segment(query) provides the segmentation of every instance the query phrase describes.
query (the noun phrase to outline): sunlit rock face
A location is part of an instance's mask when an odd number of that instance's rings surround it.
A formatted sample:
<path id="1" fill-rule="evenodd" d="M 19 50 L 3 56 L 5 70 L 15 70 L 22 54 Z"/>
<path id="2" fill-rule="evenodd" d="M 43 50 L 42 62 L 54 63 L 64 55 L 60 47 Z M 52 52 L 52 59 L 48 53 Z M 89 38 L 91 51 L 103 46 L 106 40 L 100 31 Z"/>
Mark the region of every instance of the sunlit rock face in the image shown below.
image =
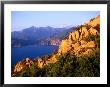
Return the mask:
<path id="1" fill-rule="evenodd" d="M 64 54 L 70 51 L 75 53 L 75 55 L 79 55 L 77 56 L 84 54 L 88 54 L 93 51 L 91 50 L 96 47 L 96 45 L 95 41 L 92 40 L 88 41 L 84 39 L 88 37 L 91 35 L 95 36 L 100 35 L 100 31 L 99 33 L 100 27 L 100 16 L 95 17 L 97 18 L 92 19 L 87 23 L 86 23 L 78 28 L 76 31 L 72 32 L 68 35 L 68 39 L 62 40 L 61 45 L 60 43 L 59 52 L 58 50 L 59 55 Z"/>
<path id="2" fill-rule="evenodd" d="M 26 58 L 26 59 L 17 63 L 14 68 L 14 72 L 19 72 L 23 70 L 26 66 L 30 67 L 33 63 L 33 62 L 30 58 Z"/>

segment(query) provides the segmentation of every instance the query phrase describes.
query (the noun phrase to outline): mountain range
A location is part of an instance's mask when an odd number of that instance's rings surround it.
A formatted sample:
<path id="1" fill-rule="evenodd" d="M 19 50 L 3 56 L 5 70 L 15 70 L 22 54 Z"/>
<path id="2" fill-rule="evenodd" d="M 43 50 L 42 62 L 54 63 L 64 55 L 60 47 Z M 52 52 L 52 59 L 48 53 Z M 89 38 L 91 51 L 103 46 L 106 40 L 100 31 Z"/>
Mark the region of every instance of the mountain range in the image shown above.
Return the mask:
<path id="1" fill-rule="evenodd" d="M 27 45 L 37 44 L 41 44 L 41 42 L 43 42 L 47 44 L 47 42 L 50 43 L 52 39 L 53 40 L 57 40 L 56 39 L 60 41 L 61 40 L 67 35 L 68 35 L 68 33 L 74 30 L 74 27 L 70 28 L 71 27 L 66 28 L 68 27 L 62 28 L 54 28 L 49 26 L 45 27 L 39 27 L 31 26 L 31 27 L 24 29 L 21 31 L 15 31 L 11 32 L 12 47 L 22 46 Z"/>

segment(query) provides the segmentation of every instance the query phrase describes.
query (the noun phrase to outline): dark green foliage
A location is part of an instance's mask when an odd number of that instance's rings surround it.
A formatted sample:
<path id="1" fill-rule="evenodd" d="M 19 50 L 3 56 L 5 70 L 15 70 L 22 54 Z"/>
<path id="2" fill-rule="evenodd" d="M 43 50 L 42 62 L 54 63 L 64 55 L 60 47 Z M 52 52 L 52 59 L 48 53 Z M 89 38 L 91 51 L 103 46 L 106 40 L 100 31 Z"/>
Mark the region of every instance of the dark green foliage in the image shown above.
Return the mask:
<path id="1" fill-rule="evenodd" d="M 90 34 L 90 35 L 84 38 L 83 39 L 83 40 L 88 41 L 95 41 L 96 42 L 96 46 L 99 47 L 100 47 L 100 36 L 98 35 L 94 35 Z"/>
<path id="2" fill-rule="evenodd" d="M 97 57 L 93 55 L 89 56 L 88 58 L 88 56 L 77 58 L 77 62 L 76 60 L 77 66 L 78 64 L 76 71 L 75 69 L 75 73 L 74 76 L 81 77 L 93 77 L 100 76 L 100 69 L 99 58 L 95 58 Z"/>
<path id="3" fill-rule="evenodd" d="M 95 39 L 96 44 L 99 49 L 100 47 L 100 36 L 97 36 Z"/>
<path id="4" fill-rule="evenodd" d="M 94 27 L 92 28 L 94 28 L 99 31 L 97 32 L 100 32 L 100 24 L 98 24 Z"/>
<path id="5" fill-rule="evenodd" d="M 53 77 L 99 77 L 100 75 L 100 56 L 99 52 L 100 52 L 98 48 L 96 49 L 94 49 L 94 53 L 93 53 L 88 56 L 82 56 L 77 58 L 76 56 L 70 54 L 66 54 L 59 57 L 59 59 L 56 63 L 52 64 L 50 64 L 46 66 L 42 69 L 39 71 L 41 72 L 40 76 Z"/>
<path id="6" fill-rule="evenodd" d="M 96 36 L 91 34 L 83 39 L 86 41 L 95 41 Z"/>
<path id="7" fill-rule="evenodd" d="M 29 67 L 24 68 L 24 70 L 23 70 L 17 74 L 17 77 L 34 77 L 36 73 L 36 69 L 37 70 L 34 64 Z"/>
<path id="8" fill-rule="evenodd" d="M 50 64 L 44 67 L 43 70 L 45 70 L 46 77 L 47 76 L 51 77 L 49 76 L 56 77 L 57 76 L 58 77 L 67 76 L 71 76 L 71 72 L 74 67 L 77 67 L 73 64 L 76 64 L 74 63 L 76 59 L 74 55 L 73 57 L 71 54 L 71 56 L 67 54 L 66 54 L 61 56 L 57 59 L 59 59 L 56 63 L 52 64 Z"/>
<path id="9" fill-rule="evenodd" d="M 94 20 L 96 18 L 92 18 L 91 20 L 90 18 L 90 22 Z"/>
<path id="10" fill-rule="evenodd" d="M 50 55 L 46 55 L 41 59 L 45 61 L 48 59 L 49 59 Z"/>
<path id="11" fill-rule="evenodd" d="M 57 62 L 53 64 L 49 64 L 43 67 L 42 69 L 40 68 L 35 67 L 34 63 L 29 69 L 29 67 L 25 68 L 22 72 L 18 73 L 16 76 L 21 77 L 34 77 L 32 76 L 41 77 L 99 77 L 100 75 L 100 49 L 97 47 L 96 49 L 92 49 L 95 51 L 89 55 L 78 57 L 77 57 L 74 55 L 68 54 L 70 53 L 63 55 L 59 56 L 58 60 Z"/>
<path id="12" fill-rule="evenodd" d="M 83 25 L 78 26 L 80 25 L 78 25 L 75 29 L 75 30 L 79 30 L 83 27 L 85 26 Z"/>
<path id="13" fill-rule="evenodd" d="M 85 26 L 88 31 L 91 27 L 90 25 L 86 24 Z"/>

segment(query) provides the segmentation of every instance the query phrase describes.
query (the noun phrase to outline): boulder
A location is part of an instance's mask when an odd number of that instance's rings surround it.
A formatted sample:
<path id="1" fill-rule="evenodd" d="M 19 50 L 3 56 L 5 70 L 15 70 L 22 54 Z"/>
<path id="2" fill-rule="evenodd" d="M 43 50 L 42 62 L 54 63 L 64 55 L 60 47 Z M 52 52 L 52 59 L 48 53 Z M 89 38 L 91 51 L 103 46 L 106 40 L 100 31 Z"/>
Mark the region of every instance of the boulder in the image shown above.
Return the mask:
<path id="1" fill-rule="evenodd" d="M 22 66 L 21 61 L 17 63 L 14 69 L 14 72 L 20 72 L 23 68 L 23 64 Z"/>
<path id="2" fill-rule="evenodd" d="M 75 31 L 75 37 L 77 41 L 79 38 L 79 32 L 77 31 Z"/>
<path id="3" fill-rule="evenodd" d="M 81 40 L 81 42 L 80 40 L 82 48 L 85 48 L 87 43 L 85 40 Z"/>
<path id="4" fill-rule="evenodd" d="M 30 67 L 33 63 L 33 61 L 31 59 L 27 58 L 26 59 L 26 66 Z"/>
<path id="5" fill-rule="evenodd" d="M 94 35 L 98 35 L 98 31 L 95 29 L 91 27 L 89 30 L 90 34 Z"/>
<path id="6" fill-rule="evenodd" d="M 87 49 L 86 51 L 82 53 L 82 55 L 86 55 L 92 53 L 94 51 L 91 49 Z"/>
<path id="7" fill-rule="evenodd" d="M 40 57 L 38 60 L 38 67 L 42 68 L 44 64 L 44 62 Z"/>
<path id="8" fill-rule="evenodd" d="M 68 52 L 71 48 L 71 46 L 68 40 L 62 40 L 61 45 L 60 45 L 58 53 L 60 53 L 64 54 Z"/>
<path id="9" fill-rule="evenodd" d="M 86 37 L 90 34 L 89 33 L 86 27 L 82 27 L 81 34 L 82 37 Z M 82 38 L 81 37 L 81 39 L 82 39 Z"/>
<path id="10" fill-rule="evenodd" d="M 87 43 L 86 46 L 86 47 L 93 48 L 96 46 L 95 42 L 93 41 L 91 41 Z"/>

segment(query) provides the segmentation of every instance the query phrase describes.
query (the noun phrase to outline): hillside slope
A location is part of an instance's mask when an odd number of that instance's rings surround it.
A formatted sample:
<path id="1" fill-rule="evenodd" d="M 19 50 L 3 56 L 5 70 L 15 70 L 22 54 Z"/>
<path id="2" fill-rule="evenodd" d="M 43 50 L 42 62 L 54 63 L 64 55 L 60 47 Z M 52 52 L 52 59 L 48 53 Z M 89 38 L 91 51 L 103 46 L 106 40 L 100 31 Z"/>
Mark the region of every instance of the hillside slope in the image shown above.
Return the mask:
<path id="1" fill-rule="evenodd" d="M 69 33 L 69 35 L 67 36 L 62 40 L 58 50 L 52 54 L 44 57 L 32 60 L 29 58 L 27 58 L 17 63 L 12 70 L 12 76 L 52 76 L 56 77 L 63 76 L 78 76 L 76 77 L 83 76 L 100 76 L 100 16 L 96 16 L 98 17 L 92 19 L 88 22 L 83 25 L 77 27 L 75 31 Z"/>

